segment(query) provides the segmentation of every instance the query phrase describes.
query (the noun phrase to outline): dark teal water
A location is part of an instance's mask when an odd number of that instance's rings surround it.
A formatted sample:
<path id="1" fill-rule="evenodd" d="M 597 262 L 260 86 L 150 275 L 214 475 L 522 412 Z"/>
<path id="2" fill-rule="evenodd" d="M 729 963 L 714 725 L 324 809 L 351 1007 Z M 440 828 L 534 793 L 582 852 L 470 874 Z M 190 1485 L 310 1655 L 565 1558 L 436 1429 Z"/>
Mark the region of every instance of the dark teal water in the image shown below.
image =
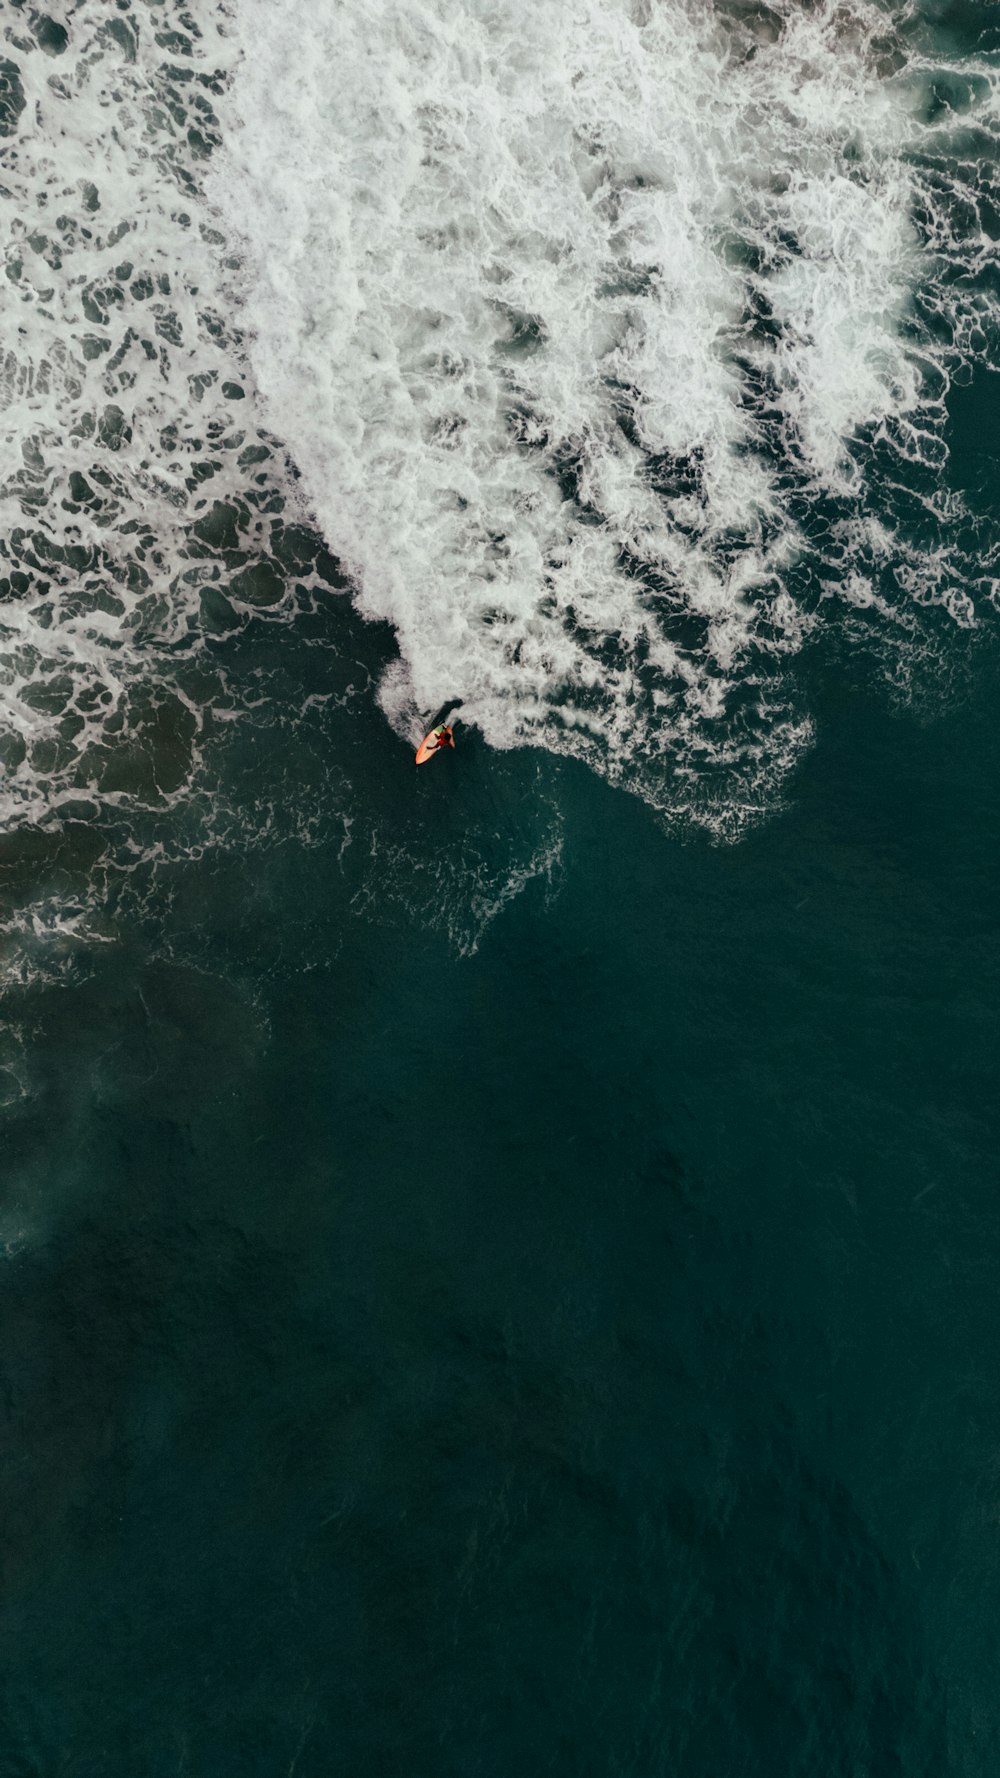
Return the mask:
<path id="1" fill-rule="evenodd" d="M 641 803 L 542 753 L 493 754 L 469 731 L 454 754 L 419 776 L 371 696 L 392 644 L 333 590 L 281 626 L 207 602 L 208 653 L 189 669 L 262 715 L 212 732 L 194 805 L 134 820 L 135 867 L 84 804 L 61 823 L 0 834 L 1 912 L 99 902 L 87 939 L 45 937 L 4 999 L 0 1204 L 0 1775 L 4 1778 L 534 1778 L 992 1778 L 1000 1768 L 1000 1041 L 998 649 L 988 622 L 971 638 L 929 619 L 911 697 L 893 693 L 856 632 L 802 657 L 802 699 L 818 730 L 783 811 L 729 848 L 665 832 Z M 985 374 L 952 395 L 952 479 L 979 518 L 986 561 L 998 526 L 996 381 Z M 153 702 L 108 770 L 164 788 L 185 781 L 192 735 Z M 955 5 L 941 24 L 974 39 L 979 17 Z"/>
<path id="2" fill-rule="evenodd" d="M 468 957 L 419 919 L 358 900 L 340 830 L 242 859 L 226 847 L 163 874 L 144 910 L 121 914 L 122 939 L 23 1000 L 31 1092 L 7 1109 L 4 1220 L 3 1369 L 3 1771 L 13 1774 L 455 1774 L 984 1775 L 997 1770 L 1000 1446 L 997 1154 L 997 660 L 986 644 L 966 662 L 950 707 L 923 718 L 835 660 L 815 669 L 819 735 L 788 811 L 734 849 L 668 839 L 642 807 L 575 768 L 466 744 L 421 780 L 377 716 L 333 731 L 382 814 L 404 803 L 407 846 L 460 844 L 488 806 L 498 848 L 549 799 L 562 811 L 562 863 L 510 901 Z M 372 648 L 336 599 L 325 621 Z"/>

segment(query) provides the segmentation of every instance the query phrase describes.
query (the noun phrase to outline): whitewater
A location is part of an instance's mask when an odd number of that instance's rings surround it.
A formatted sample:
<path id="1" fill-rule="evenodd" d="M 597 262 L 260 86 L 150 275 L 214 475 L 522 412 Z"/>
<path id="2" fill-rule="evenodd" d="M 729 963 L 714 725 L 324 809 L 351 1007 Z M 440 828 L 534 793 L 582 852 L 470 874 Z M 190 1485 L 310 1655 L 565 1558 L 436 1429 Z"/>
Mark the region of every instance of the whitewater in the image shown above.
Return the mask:
<path id="1" fill-rule="evenodd" d="M 513 0 L 272 7 L 241 0 L 233 21 L 248 52 L 227 100 L 227 150 L 208 188 L 243 244 L 252 365 L 269 417 L 300 465 L 314 513 L 353 577 L 363 612 L 394 625 L 402 660 L 383 685 L 384 708 L 403 732 L 417 733 L 420 712 L 453 698 L 496 748 L 528 741 L 578 755 L 665 810 L 696 810 L 707 782 L 713 822 L 770 803 L 811 732 L 788 666 L 830 605 L 883 610 L 890 629 L 911 632 L 929 606 L 968 626 L 993 590 L 990 564 L 974 561 L 946 471 L 946 395 L 955 370 L 995 356 L 997 72 L 994 64 L 944 64 L 924 44 L 919 7 L 706 5 L 703 0 L 605 0 L 555 12 Z"/>
<path id="2" fill-rule="evenodd" d="M 951 56 L 927 5 L 604 0 L 554 12 L 514 0 L 311 0 L 81 4 L 8 12 L 0 40 L 4 219 L 0 663 L 0 810 L 6 828 L 117 820 L 132 855 L 151 842 L 133 826 L 136 810 L 167 816 L 199 797 L 213 823 L 212 747 L 233 723 L 267 720 L 268 683 L 232 674 L 225 649 L 251 618 L 288 626 L 344 585 L 364 617 L 390 624 L 396 647 L 370 697 L 407 742 L 446 699 L 498 750 L 527 744 L 580 758 L 675 821 L 731 837 L 778 804 L 815 727 L 798 666 L 807 647 L 833 635 L 881 655 L 895 681 L 981 625 L 996 597 L 997 554 L 949 473 L 947 400 L 952 383 L 998 365 L 997 55 Z"/>

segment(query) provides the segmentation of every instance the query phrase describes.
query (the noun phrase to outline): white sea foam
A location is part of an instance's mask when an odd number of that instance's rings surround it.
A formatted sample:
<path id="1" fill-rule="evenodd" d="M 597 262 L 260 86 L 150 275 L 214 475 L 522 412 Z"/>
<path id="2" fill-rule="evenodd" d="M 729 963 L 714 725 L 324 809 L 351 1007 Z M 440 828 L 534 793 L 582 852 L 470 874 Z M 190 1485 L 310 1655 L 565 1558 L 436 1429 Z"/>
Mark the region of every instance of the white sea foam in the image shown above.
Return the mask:
<path id="1" fill-rule="evenodd" d="M 870 579 L 870 514 L 891 543 L 870 590 L 895 615 L 938 602 L 965 625 L 976 601 L 944 491 L 944 400 L 955 363 L 996 354 L 995 248 L 982 202 L 995 178 L 1000 89 L 995 67 L 934 61 L 914 6 L 881 7 L 867 0 L 777 0 L 767 8 L 689 0 L 585 0 L 570 9 L 496 0 L 230 0 L 237 43 L 246 51 L 224 106 L 226 148 L 209 181 L 224 224 L 245 244 L 242 285 L 254 371 L 270 424 L 292 449 L 323 531 L 354 577 L 360 609 L 395 626 L 402 660 L 382 699 L 401 733 L 448 698 L 500 748 L 528 740 L 584 757 L 658 806 L 731 828 L 772 801 L 811 730 L 788 666 L 818 620 Z M 907 511 L 917 496 L 940 540 L 915 577 Z"/>
<path id="2" fill-rule="evenodd" d="M 265 546 L 273 484 L 254 456 L 269 456 L 247 380 L 239 400 L 239 331 L 225 311 L 225 240 L 200 196 L 200 178 L 217 131 L 212 107 L 236 56 L 214 3 L 187 8 L 178 0 L 132 10 L 86 0 L 74 6 L 4 12 L 0 35 L 7 103 L 1 105 L 4 262 L 0 302 L 0 823 L 51 821 L 83 794 L 105 807 L 134 794 L 139 801 L 169 803 L 170 787 L 123 764 L 166 746 L 188 765 L 167 775 L 177 790 L 195 771 L 202 709 L 177 683 L 176 660 L 199 645 L 201 589 L 225 576 L 210 528 L 203 539 L 195 529 L 217 502 L 230 502 L 230 541 L 252 551 Z"/>
<path id="3" fill-rule="evenodd" d="M 666 811 L 729 833 L 773 803 L 812 730 L 794 661 L 831 620 L 913 654 L 939 622 L 968 627 L 998 584 L 998 560 L 972 532 L 945 465 L 945 398 L 954 368 L 997 358 L 994 217 L 999 94 L 995 67 L 935 61 L 912 6 L 593 0 L 557 11 L 520 0 L 141 0 L 127 8 L 86 0 L 70 7 L 8 9 L 0 21 L 4 265 L 0 306 L 0 825 L 100 821 L 131 810 L 204 809 L 203 837 L 237 831 L 240 814 L 213 791 L 204 762 L 228 725 L 267 720 L 269 685 L 227 676 L 220 639 L 204 650 L 205 621 L 237 625 L 259 593 L 238 578 L 248 561 L 271 555 L 275 520 L 311 511 L 353 575 L 358 606 L 394 625 L 401 655 L 378 694 L 394 728 L 412 736 L 423 713 L 452 698 L 497 748 L 528 741 L 581 757 Z M 183 836 L 145 829 L 118 847 L 118 864 L 202 844 L 190 823 Z M 243 812 L 265 832 L 321 831 L 325 811 L 313 800 L 299 824 L 271 816 L 268 787 Z M 293 621 L 278 572 L 259 594 Z"/>

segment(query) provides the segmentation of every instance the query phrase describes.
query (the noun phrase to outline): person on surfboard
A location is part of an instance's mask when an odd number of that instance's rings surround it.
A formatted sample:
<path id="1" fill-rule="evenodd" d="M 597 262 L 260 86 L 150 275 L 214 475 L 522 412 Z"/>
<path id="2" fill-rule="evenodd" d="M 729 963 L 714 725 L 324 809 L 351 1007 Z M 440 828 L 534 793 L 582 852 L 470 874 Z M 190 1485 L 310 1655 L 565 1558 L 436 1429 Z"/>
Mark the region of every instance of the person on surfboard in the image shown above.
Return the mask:
<path id="1" fill-rule="evenodd" d="M 416 754 L 416 765 L 423 765 L 435 756 L 438 751 L 455 746 L 451 724 L 441 723 L 432 728 L 424 738 Z"/>

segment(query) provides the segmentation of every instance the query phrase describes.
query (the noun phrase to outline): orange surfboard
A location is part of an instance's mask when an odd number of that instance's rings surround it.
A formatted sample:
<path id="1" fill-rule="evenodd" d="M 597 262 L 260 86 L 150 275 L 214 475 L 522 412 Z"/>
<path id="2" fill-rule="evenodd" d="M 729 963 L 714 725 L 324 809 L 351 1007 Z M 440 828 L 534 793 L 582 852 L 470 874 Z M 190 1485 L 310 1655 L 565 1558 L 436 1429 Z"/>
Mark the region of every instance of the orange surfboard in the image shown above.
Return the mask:
<path id="1" fill-rule="evenodd" d="M 439 724 L 425 736 L 418 749 L 415 757 L 417 766 L 428 762 L 440 750 L 438 738 L 448 725 Z"/>

